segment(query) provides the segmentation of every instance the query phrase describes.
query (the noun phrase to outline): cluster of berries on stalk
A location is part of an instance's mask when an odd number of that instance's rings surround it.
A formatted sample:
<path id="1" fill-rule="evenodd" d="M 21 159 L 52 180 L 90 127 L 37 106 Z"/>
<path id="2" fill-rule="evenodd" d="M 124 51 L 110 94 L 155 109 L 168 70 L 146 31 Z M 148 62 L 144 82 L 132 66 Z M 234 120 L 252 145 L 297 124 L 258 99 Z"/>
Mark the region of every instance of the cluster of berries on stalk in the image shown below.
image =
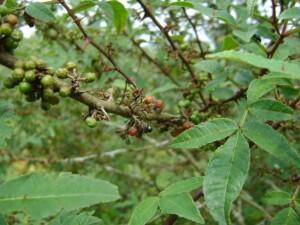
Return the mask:
<path id="1" fill-rule="evenodd" d="M 18 18 L 15 14 L 10 14 L 10 11 L 4 6 L 0 6 L 0 48 L 2 48 L 6 51 L 11 52 L 18 47 L 19 43 L 23 38 L 23 35 L 21 31 L 17 28 L 18 22 Z"/>
<path id="2" fill-rule="evenodd" d="M 13 88 L 18 86 L 20 92 L 25 95 L 26 100 L 29 102 L 34 102 L 40 100 L 41 108 L 46 111 L 50 109 L 52 105 L 56 105 L 60 102 L 59 97 L 67 97 L 74 93 L 79 86 L 78 81 L 83 81 L 88 83 L 92 82 L 96 80 L 96 74 L 92 73 L 88 73 L 83 77 L 79 76 L 77 72 L 77 64 L 73 62 L 69 62 L 65 64 L 65 66 L 56 70 L 48 66 L 42 59 L 32 58 L 26 62 L 18 60 L 15 64 L 15 68 L 12 73 L 10 77 L 6 78 L 3 85 L 7 88 Z M 72 81 L 70 82 L 65 82 L 58 84 L 59 79 L 65 79 L 68 78 Z"/>

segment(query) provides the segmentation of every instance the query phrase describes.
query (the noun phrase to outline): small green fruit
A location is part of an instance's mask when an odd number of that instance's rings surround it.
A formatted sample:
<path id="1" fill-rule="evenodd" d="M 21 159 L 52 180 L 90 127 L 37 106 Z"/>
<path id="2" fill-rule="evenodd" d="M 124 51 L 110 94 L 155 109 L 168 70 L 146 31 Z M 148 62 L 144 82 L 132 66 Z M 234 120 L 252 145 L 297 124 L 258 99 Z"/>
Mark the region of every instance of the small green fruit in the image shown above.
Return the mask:
<path id="1" fill-rule="evenodd" d="M 12 78 L 15 83 L 18 83 L 22 81 L 24 77 L 25 73 L 23 69 L 19 68 L 17 68 L 13 71 L 12 76 Z"/>
<path id="2" fill-rule="evenodd" d="M 30 71 L 26 71 L 25 74 L 25 81 L 30 82 L 36 81 L 35 80 L 37 76 L 36 75 L 36 74 L 35 70 L 28 70 Z"/>
<path id="3" fill-rule="evenodd" d="M 56 76 L 61 79 L 64 79 L 68 77 L 68 70 L 65 68 L 59 68 L 56 72 Z"/>
<path id="4" fill-rule="evenodd" d="M 54 97 L 54 93 L 53 89 L 49 88 L 45 88 L 43 91 L 43 95 L 42 93 L 43 99 L 48 101 L 52 98 Z"/>
<path id="5" fill-rule="evenodd" d="M 0 15 L 5 15 L 9 13 L 10 11 L 8 8 L 3 5 L 0 5 Z"/>
<path id="6" fill-rule="evenodd" d="M 6 78 L 3 82 L 3 84 L 6 88 L 10 89 L 15 87 L 15 83 L 13 79 L 10 77 Z"/>
<path id="7" fill-rule="evenodd" d="M 26 64 L 24 66 L 26 70 L 32 70 L 36 68 L 36 65 L 34 61 L 30 60 L 24 63 Z"/>
<path id="8" fill-rule="evenodd" d="M 55 73 L 55 72 L 54 68 L 50 67 L 47 68 L 47 73 L 50 75 L 54 75 Z"/>
<path id="9" fill-rule="evenodd" d="M 18 60 L 16 61 L 14 66 L 16 67 L 14 68 L 23 68 L 24 66 L 24 62 L 20 60 Z"/>
<path id="10" fill-rule="evenodd" d="M 13 30 L 10 24 L 6 23 L 3 23 L 0 27 L 0 34 L 2 34 L 6 36 L 10 35 L 11 34 Z"/>
<path id="11" fill-rule="evenodd" d="M 66 63 L 66 67 L 69 71 L 70 70 L 76 69 L 77 65 L 75 62 L 70 62 Z"/>
<path id="12" fill-rule="evenodd" d="M 88 126 L 91 128 L 97 127 L 96 126 L 97 124 L 97 120 L 95 118 L 91 117 L 87 117 L 85 120 L 85 122 L 87 125 Z"/>
<path id="13" fill-rule="evenodd" d="M 19 30 L 14 30 L 11 34 L 11 38 L 15 41 L 19 42 L 20 41 L 23 39 L 23 33 Z"/>
<path id="14" fill-rule="evenodd" d="M 47 65 L 46 64 L 43 60 L 39 59 L 36 59 L 35 62 L 37 68 L 41 69 L 45 69 Z"/>
<path id="15" fill-rule="evenodd" d="M 200 114 L 196 111 L 192 112 L 192 113 L 190 117 L 191 121 L 195 124 L 196 124 L 200 123 L 201 119 L 201 118 Z"/>
<path id="16" fill-rule="evenodd" d="M 19 88 L 20 92 L 24 94 L 28 94 L 32 92 L 32 88 L 33 89 L 31 84 L 27 82 L 24 81 L 19 84 Z"/>
<path id="17" fill-rule="evenodd" d="M 93 73 L 89 72 L 91 73 L 87 73 L 85 77 L 85 81 L 89 83 L 94 82 L 96 79 L 96 75 L 97 74 Z"/>
<path id="18" fill-rule="evenodd" d="M 187 108 L 191 106 L 191 101 L 189 100 L 181 100 L 178 102 L 178 106 L 182 108 Z"/>
<path id="19" fill-rule="evenodd" d="M 66 86 L 62 87 L 61 86 L 59 93 L 61 97 L 67 97 L 71 95 L 72 91 L 72 87 Z"/>
<path id="20" fill-rule="evenodd" d="M 41 85 L 42 83 L 43 87 L 52 87 L 54 85 L 54 81 L 53 77 L 49 75 L 45 75 L 41 80 Z"/>

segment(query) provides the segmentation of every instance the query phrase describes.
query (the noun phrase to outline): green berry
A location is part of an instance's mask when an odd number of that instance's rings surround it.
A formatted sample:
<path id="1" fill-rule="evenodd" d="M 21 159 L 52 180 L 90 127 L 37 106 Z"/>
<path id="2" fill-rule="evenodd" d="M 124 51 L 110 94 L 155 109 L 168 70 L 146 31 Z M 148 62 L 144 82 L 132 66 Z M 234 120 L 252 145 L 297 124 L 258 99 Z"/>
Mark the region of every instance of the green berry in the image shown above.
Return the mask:
<path id="1" fill-rule="evenodd" d="M 61 79 L 64 79 L 68 77 L 68 70 L 65 68 L 59 68 L 56 72 L 56 76 Z"/>
<path id="2" fill-rule="evenodd" d="M 8 8 L 3 5 L 0 5 L 0 15 L 5 15 L 9 13 L 10 11 Z"/>
<path id="3" fill-rule="evenodd" d="M 89 72 L 91 73 L 87 73 L 85 77 L 85 81 L 89 83 L 92 82 L 94 82 L 96 79 L 96 74 L 94 73 Z"/>
<path id="4" fill-rule="evenodd" d="M 30 82 L 36 81 L 35 80 L 37 76 L 36 75 L 36 74 L 35 70 L 28 70 L 30 71 L 26 71 L 25 74 L 25 81 Z"/>
<path id="5" fill-rule="evenodd" d="M 36 68 L 36 65 L 34 61 L 32 60 L 28 60 L 30 61 L 26 61 L 24 66 L 26 70 L 32 70 Z"/>
<path id="6" fill-rule="evenodd" d="M 69 71 L 70 70 L 76 69 L 77 65 L 75 62 L 70 62 L 66 63 L 66 67 Z"/>
<path id="7" fill-rule="evenodd" d="M 19 88 L 20 92 L 24 94 L 28 94 L 32 92 L 32 88 L 33 89 L 31 84 L 27 82 L 24 81 L 19 84 Z"/>
<path id="8" fill-rule="evenodd" d="M 50 110 L 51 106 L 49 102 L 45 101 L 41 101 L 41 108 L 46 111 Z"/>
<path id="9" fill-rule="evenodd" d="M 191 121 L 196 124 L 200 123 L 201 119 L 200 114 L 196 111 L 192 112 L 192 113 L 190 117 Z"/>
<path id="10" fill-rule="evenodd" d="M 62 87 L 61 86 L 59 93 L 61 97 L 66 97 L 70 96 L 70 95 L 72 91 L 72 87 L 66 86 Z"/>
<path id="11" fill-rule="evenodd" d="M 48 101 L 49 100 L 54 96 L 54 92 L 53 89 L 49 88 L 45 88 L 44 90 L 43 88 L 43 95 L 42 93 L 43 99 Z"/>
<path id="12" fill-rule="evenodd" d="M 41 80 L 41 85 L 42 83 L 43 87 L 52 87 L 54 85 L 54 81 L 53 77 L 49 75 L 45 75 Z"/>
<path id="13" fill-rule="evenodd" d="M 22 81 L 24 77 L 25 73 L 23 69 L 19 68 L 17 68 L 13 71 L 12 76 L 12 78 L 15 83 L 18 83 Z"/>
<path id="14" fill-rule="evenodd" d="M 189 100 L 181 100 L 178 102 L 178 106 L 182 108 L 189 108 L 191 105 L 191 101 Z"/>
<path id="15" fill-rule="evenodd" d="M 50 75 L 54 75 L 55 73 L 55 72 L 54 68 L 50 67 L 47 68 L 47 73 Z"/>
<path id="16" fill-rule="evenodd" d="M 24 66 L 24 62 L 20 60 L 18 60 L 16 61 L 14 66 L 16 67 L 14 68 L 23 68 Z"/>
<path id="17" fill-rule="evenodd" d="M 10 24 L 6 23 L 3 23 L 0 27 L 0 34 L 2 34 L 6 36 L 10 35 L 11 34 L 13 30 Z"/>
<path id="18" fill-rule="evenodd" d="M 15 41 L 19 42 L 20 41 L 23 39 L 23 33 L 19 30 L 14 30 L 11 34 L 11 38 Z"/>
<path id="19" fill-rule="evenodd" d="M 15 87 L 15 83 L 13 79 L 14 78 L 9 77 L 7 78 L 3 81 L 3 85 L 7 88 L 10 89 Z"/>
<path id="20" fill-rule="evenodd" d="M 95 118 L 91 117 L 87 117 L 85 120 L 85 122 L 87 125 L 88 126 L 91 128 L 97 127 L 96 126 L 97 124 L 97 120 Z"/>
<path id="21" fill-rule="evenodd" d="M 43 60 L 39 59 L 36 59 L 35 62 L 37 68 L 42 69 L 46 68 L 46 64 Z"/>

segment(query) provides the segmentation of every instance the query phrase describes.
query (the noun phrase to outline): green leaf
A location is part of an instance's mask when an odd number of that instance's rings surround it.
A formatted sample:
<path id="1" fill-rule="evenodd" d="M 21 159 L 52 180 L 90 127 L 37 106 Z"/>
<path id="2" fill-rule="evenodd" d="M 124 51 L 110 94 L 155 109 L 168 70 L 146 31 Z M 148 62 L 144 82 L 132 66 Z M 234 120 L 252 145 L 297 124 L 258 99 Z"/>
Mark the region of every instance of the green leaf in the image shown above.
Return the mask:
<path id="1" fill-rule="evenodd" d="M 78 214 L 76 211 L 71 211 L 73 212 L 65 212 L 60 215 L 49 223 L 49 225 L 92 225 L 99 225 L 101 221 L 100 219 L 94 216 L 93 217 L 94 212 L 83 212 Z"/>
<path id="2" fill-rule="evenodd" d="M 159 196 L 175 195 L 177 194 L 188 193 L 198 188 L 202 185 L 203 179 L 203 177 L 195 177 L 191 178 L 179 181 L 169 186 L 159 194 L 161 195 Z"/>
<path id="3" fill-rule="evenodd" d="M 208 55 L 209 58 L 211 58 L 226 59 L 245 63 L 259 68 L 263 68 L 267 69 L 272 72 L 276 72 L 285 74 L 289 75 L 290 80 L 291 79 L 300 79 L 300 75 L 299 73 L 300 69 L 300 65 L 298 64 L 285 61 L 278 60 L 272 59 L 268 59 L 260 55 L 257 55 L 252 53 L 240 52 L 232 50 L 228 50 L 230 51 L 224 51 L 219 53 Z"/>
<path id="4" fill-rule="evenodd" d="M 16 0 L 6 0 L 5 2 L 5 6 L 10 9 L 16 8 L 17 7 L 17 3 Z"/>
<path id="5" fill-rule="evenodd" d="M 159 205 L 162 212 L 162 213 L 167 214 L 174 214 L 179 216 L 180 217 L 193 221 L 197 223 L 204 224 L 204 221 L 192 198 L 189 194 L 185 193 L 181 193 L 183 194 L 176 195 L 172 195 L 162 196 L 159 201 Z"/>
<path id="6" fill-rule="evenodd" d="M 115 27 L 118 33 L 119 33 L 124 30 L 125 27 L 127 23 L 128 16 L 128 12 L 124 6 L 120 2 L 116 1 L 109 1 L 106 3 L 110 4 L 110 5 L 112 8 L 114 16 L 113 15 L 114 25 Z"/>
<path id="7" fill-rule="evenodd" d="M 289 193 L 281 191 L 269 191 L 264 198 L 264 200 L 267 204 L 272 205 L 285 205 L 290 203 L 292 197 Z"/>
<path id="8" fill-rule="evenodd" d="M 233 201 L 237 198 L 246 180 L 250 164 L 250 150 L 246 139 L 239 132 L 228 140 L 225 144 L 218 148 L 209 163 L 203 183 L 204 197 L 211 214 L 218 223 L 224 225 L 230 224 L 230 213 Z"/>
<path id="9" fill-rule="evenodd" d="M 273 100 L 269 99 L 262 99 L 252 104 L 249 108 L 249 112 L 256 118 L 261 121 L 275 121 L 290 120 L 294 118 L 294 113 L 293 109 L 278 101 Z"/>
<path id="10" fill-rule="evenodd" d="M 34 2 L 36 3 L 31 3 L 25 8 L 25 12 L 31 16 L 39 20 L 47 22 L 53 22 L 55 19 L 55 17 L 53 13 L 49 10 L 45 4 L 38 2 Z"/>
<path id="11" fill-rule="evenodd" d="M 203 71 L 208 73 L 217 74 L 221 73 L 223 70 L 223 68 L 221 64 L 216 60 L 201 60 L 195 64 L 195 66 L 199 71 Z"/>
<path id="12" fill-rule="evenodd" d="M 119 198 L 118 189 L 116 186 L 106 181 L 86 177 L 67 173 L 54 174 L 38 173 L 34 173 L 19 177 L 5 183 L 0 186 L 0 212 L 7 213 L 14 211 L 23 211 L 30 215 L 33 219 L 37 219 L 47 217 L 56 213 L 63 209 L 68 211 L 90 206 L 98 203 L 115 201 Z"/>
<path id="13" fill-rule="evenodd" d="M 296 7 L 292 7 L 294 8 L 289 8 L 285 10 L 279 15 L 278 19 L 284 20 L 295 19 L 300 19 L 300 8 Z"/>
<path id="14" fill-rule="evenodd" d="M 175 2 L 171 3 L 168 5 L 169 7 L 174 6 L 179 7 L 194 8 L 194 6 L 191 2 L 185 1 L 181 1 L 179 2 Z"/>
<path id="15" fill-rule="evenodd" d="M 1 214 L 0 215 L 0 225 L 7 225 L 7 223 L 4 216 Z"/>
<path id="16" fill-rule="evenodd" d="M 147 223 L 155 214 L 158 208 L 159 200 L 159 198 L 157 197 L 149 197 L 145 199 L 137 205 L 132 214 L 129 223 L 129 225 L 143 225 Z"/>
<path id="17" fill-rule="evenodd" d="M 256 34 L 257 30 L 257 28 L 255 27 L 249 26 L 251 27 L 247 27 L 247 30 L 235 29 L 233 32 L 233 34 L 239 38 L 243 41 L 246 42 L 250 42 L 250 41 L 254 34 Z"/>
<path id="18" fill-rule="evenodd" d="M 236 25 L 236 21 L 235 21 L 234 17 L 233 17 L 225 10 L 219 10 L 203 6 L 203 4 L 201 1 L 197 0 L 190 0 L 190 2 L 194 5 L 194 9 L 198 11 L 202 14 L 207 16 L 217 18 L 222 20 L 227 23 L 231 25 Z"/>
<path id="19" fill-rule="evenodd" d="M 237 126 L 234 121 L 224 118 L 217 118 L 219 119 L 214 119 L 200 124 L 189 129 L 181 134 L 173 140 L 171 146 L 175 148 L 182 148 L 186 149 L 195 148 L 199 148 L 202 146 L 215 141 L 221 140 L 232 134 L 237 128 Z"/>
<path id="20" fill-rule="evenodd" d="M 248 138 L 252 141 L 259 147 L 277 158 L 282 161 L 289 165 L 293 165 L 300 168 L 300 158 L 298 153 L 289 144 L 286 138 L 278 132 L 276 131 L 270 126 L 266 124 L 253 121 L 247 122 L 243 128 L 243 132 L 246 136 Z"/>
<path id="21" fill-rule="evenodd" d="M 237 48 L 240 46 L 239 42 L 231 35 L 227 35 L 224 39 L 223 41 L 222 50 L 229 50 Z"/>
<path id="22" fill-rule="evenodd" d="M 73 8 L 74 13 L 75 12 L 79 12 L 84 11 L 93 7 L 97 5 L 96 4 L 93 0 L 87 0 L 80 2 L 78 5 Z"/>
<path id="23" fill-rule="evenodd" d="M 261 98 L 263 96 L 272 90 L 277 86 L 275 85 L 285 85 L 289 84 L 289 83 L 280 77 L 271 77 L 271 74 L 269 74 L 268 76 L 267 74 L 268 79 L 256 79 L 252 80 L 248 88 L 247 93 L 247 100 L 249 104 L 251 104 L 255 102 Z"/>
<path id="24" fill-rule="evenodd" d="M 300 225 L 300 218 L 297 214 L 294 209 L 290 207 L 291 208 L 286 208 L 280 211 L 274 218 L 271 223 L 271 225 Z"/>

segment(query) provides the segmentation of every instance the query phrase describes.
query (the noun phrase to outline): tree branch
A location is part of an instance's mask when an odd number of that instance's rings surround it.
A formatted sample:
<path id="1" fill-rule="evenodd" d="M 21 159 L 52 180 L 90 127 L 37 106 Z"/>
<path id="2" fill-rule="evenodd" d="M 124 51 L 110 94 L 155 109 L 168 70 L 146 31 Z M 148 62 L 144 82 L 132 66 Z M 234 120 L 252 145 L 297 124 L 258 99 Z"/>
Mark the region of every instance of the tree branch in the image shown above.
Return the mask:
<path id="1" fill-rule="evenodd" d="M 72 98 L 90 107 L 90 108 L 99 109 L 104 108 L 107 112 L 122 116 L 127 118 L 131 118 L 134 112 L 132 112 L 129 108 L 125 106 L 121 106 L 113 102 L 105 101 L 87 92 L 83 92 L 79 90 L 78 92 L 72 94 L 71 97 Z M 147 121 L 152 121 L 174 123 L 178 122 L 180 118 L 179 116 L 173 115 L 166 113 L 145 113 L 142 118 Z M 6 52 L 0 51 L 0 64 L 4 65 L 9 68 L 13 69 L 16 61 L 16 58 L 12 55 Z M 65 82 L 59 79 L 55 79 L 55 85 L 57 88 L 62 87 L 67 85 Z"/>
<path id="2" fill-rule="evenodd" d="M 189 72 L 190 75 L 194 82 L 196 83 L 197 79 L 195 74 L 190 64 L 181 51 L 176 46 L 169 34 L 167 30 L 165 29 L 164 28 L 155 17 L 150 10 L 144 3 L 142 0 L 138 0 L 136 1 L 140 4 L 144 11 L 146 16 L 148 16 L 159 29 L 163 34 L 166 38 L 172 48 L 178 55 L 182 62 Z"/>
<path id="3" fill-rule="evenodd" d="M 93 46 L 103 55 L 107 58 L 114 67 L 114 69 L 122 75 L 127 81 L 129 83 L 135 87 L 136 87 L 136 85 L 130 77 L 122 70 L 121 69 L 110 54 L 108 53 L 99 45 L 89 36 L 82 26 L 80 21 L 81 21 L 75 14 L 72 9 L 68 6 L 64 0 L 58 0 L 59 3 L 64 7 L 68 14 L 72 19 L 79 29 L 83 36 L 86 41 L 87 41 Z"/>

